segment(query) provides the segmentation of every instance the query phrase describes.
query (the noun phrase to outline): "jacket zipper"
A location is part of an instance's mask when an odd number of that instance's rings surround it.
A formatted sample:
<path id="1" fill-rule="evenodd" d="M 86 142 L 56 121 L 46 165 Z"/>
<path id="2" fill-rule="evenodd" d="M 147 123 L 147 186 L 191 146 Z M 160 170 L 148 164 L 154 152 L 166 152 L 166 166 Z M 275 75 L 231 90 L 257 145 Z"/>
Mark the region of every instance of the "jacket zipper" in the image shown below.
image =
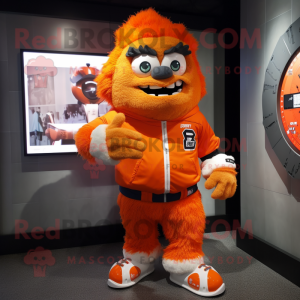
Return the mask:
<path id="1" fill-rule="evenodd" d="M 166 194 L 169 193 L 170 193 L 170 167 L 169 148 L 168 142 L 167 125 L 167 121 L 161 121 L 162 131 L 163 150 L 164 156 L 164 177 L 165 187 L 164 198 L 164 202 L 166 202 Z"/>

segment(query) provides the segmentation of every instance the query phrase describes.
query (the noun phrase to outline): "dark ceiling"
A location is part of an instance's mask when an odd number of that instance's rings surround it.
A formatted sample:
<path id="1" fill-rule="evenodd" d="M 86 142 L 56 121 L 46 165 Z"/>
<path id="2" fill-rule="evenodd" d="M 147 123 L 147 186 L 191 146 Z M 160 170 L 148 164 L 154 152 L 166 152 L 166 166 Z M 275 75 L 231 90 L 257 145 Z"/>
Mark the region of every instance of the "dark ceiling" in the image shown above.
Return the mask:
<path id="1" fill-rule="evenodd" d="M 189 29 L 203 30 L 207 28 L 215 28 L 219 31 L 225 28 L 239 28 L 240 12 L 240 0 L 171 0 L 167 1 L 161 0 L 89 0 L 54 0 L 50 1 L 30 0 L 24 1 L 12 0 L 1 3 L 1 11 L 34 15 L 40 15 L 61 18 L 88 20 L 106 21 L 120 23 L 128 19 L 129 16 L 136 13 L 140 10 L 152 7 L 165 16 L 170 18 L 174 22 L 184 23 Z"/>
<path id="2" fill-rule="evenodd" d="M 158 0 L 145 0 L 141 1 L 133 0 L 88 0 L 87 2 L 95 2 L 113 6 L 123 7 L 127 7 L 136 8 L 137 10 L 141 8 L 152 7 L 162 12 L 166 12 L 186 14 L 202 16 L 207 16 L 214 17 L 221 16 L 224 12 L 224 8 L 228 1 L 220 0 L 172 0 L 168 1 Z"/>

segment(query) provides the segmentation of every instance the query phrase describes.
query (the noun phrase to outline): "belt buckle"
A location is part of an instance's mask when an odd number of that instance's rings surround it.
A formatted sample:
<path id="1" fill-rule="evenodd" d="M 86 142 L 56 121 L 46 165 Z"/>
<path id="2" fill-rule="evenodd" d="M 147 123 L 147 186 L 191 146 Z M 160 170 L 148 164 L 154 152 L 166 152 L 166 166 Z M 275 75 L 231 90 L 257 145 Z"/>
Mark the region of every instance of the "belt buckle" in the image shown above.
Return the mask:
<path id="1" fill-rule="evenodd" d="M 187 191 L 187 196 L 191 196 L 189 195 L 193 194 L 194 190 L 193 188 L 189 188 Z"/>

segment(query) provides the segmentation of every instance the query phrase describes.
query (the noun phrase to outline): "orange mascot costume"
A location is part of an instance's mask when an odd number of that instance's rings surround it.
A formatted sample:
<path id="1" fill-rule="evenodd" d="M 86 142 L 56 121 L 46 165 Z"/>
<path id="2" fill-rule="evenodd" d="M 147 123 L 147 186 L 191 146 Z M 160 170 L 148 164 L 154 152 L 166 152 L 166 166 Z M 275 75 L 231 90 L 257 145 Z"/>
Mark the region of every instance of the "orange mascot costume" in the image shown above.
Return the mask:
<path id="1" fill-rule="evenodd" d="M 152 9 L 148 9 L 131 16 L 115 33 L 115 46 L 96 81 L 98 82 L 97 97 L 104 98 L 113 108 L 107 114 L 83 126 L 78 132 L 75 138 L 79 154 L 91 163 L 101 163 L 115 165 L 116 181 L 120 187 L 118 202 L 123 225 L 126 231 L 123 253 L 124 258 L 113 265 L 109 273 L 108 286 L 116 288 L 130 287 L 155 270 L 153 262 L 162 253 L 158 237 L 157 223 L 161 224 L 166 238 L 170 243 L 163 251 L 163 266 L 169 273 L 172 281 L 196 294 L 204 296 L 216 296 L 226 289 L 221 277 L 213 267 L 204 264 L 202 247 L 205 224 L 205 214 L 197 186 L 201 173 L 206 180 L 205 186 L 208 190 L 216 187 L 211 198 L 224 200 L 234 195 L 236 188 L 235 162 L 233 157 L 218 153 L 219 141 L 198 107 L 198 103 L 205 94 L 205 82 L 196 58 L 197 42 L 182 24 L 175 24 Z M 198 157 L 202 160 L 200 168 Z"/>

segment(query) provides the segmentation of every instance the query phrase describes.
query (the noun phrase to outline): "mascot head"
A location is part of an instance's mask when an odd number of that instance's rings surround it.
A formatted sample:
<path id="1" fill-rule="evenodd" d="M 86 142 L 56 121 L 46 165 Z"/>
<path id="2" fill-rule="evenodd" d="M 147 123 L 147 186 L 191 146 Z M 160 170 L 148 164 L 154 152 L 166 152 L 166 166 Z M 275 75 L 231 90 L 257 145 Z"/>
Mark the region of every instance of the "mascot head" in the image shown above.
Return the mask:
<path id="1" fill-rule="evenodd" d="M 78 101 L 84 104 L 95 104 L 100 103 L 105 100 L 97 96 L 96 92 L 97 90 L 97 83 L 95 80 L 100 73 L 98 69 L 91 67 L 88 62 L 85 67 L 76 68 L 72 75 L 70 79 L 72 85 L 71 89 L 74 96 Z"/>
<path id="2" fill-rule="evenodd" d="M 196 57 L 196 52 L 198 45 L 197 41 L 187 30 L 184 25 L 173 23 L 168 19 L 160 15 L 152 9 L 148 9 L 131 16 L 115 33 L 115 47 L 110 54 L 108 60 L 104 65 L 101 74 L 95 79 L 98 83 L 97 96 L 103 98 L 118 111 L 130 114 L 131 113 L 157 120 L 170 120 L 184 115 L 194 108 L 205 94 L 205 82 Z"/>

